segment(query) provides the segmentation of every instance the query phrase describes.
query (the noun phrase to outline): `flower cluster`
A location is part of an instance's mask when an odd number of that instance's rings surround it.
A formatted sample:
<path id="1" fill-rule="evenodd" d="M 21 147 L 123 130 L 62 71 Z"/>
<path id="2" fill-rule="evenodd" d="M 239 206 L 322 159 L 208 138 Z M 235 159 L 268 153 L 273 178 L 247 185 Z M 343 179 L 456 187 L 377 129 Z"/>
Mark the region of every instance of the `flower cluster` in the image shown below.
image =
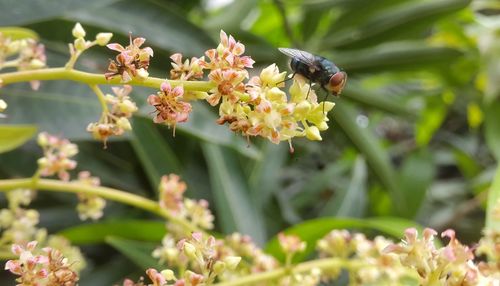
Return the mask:
<path id="1" fill-rule="evenodd" d="M 219 118 L 216 123 L 223 124 L 228 123 L 231 130 L 247 137 L 254 136 L 260 136 L 268 139 L 276 144 L 282 141 L 288 141 L 292 152 L 291 139 L 295 137 L 306 137 L 311 140 L 321 140 L 320 132 L 328 128 L 328 119 L 326 115 L 333 107 L 335 103 L 329 102 L 318 103 L 316 94 L 307 83 L 298 77 L 289 89 L 290 101 L 283 90 L 286 72 L 280 72 L 275 63 L 263 70 L 260 75 L 249 79 L 248 68 L 252 68 L 254 61 L 248 56 L 244 56 L 245 46 L 221 30 L 220 37 L 220 43 L 216 49 L 207 50 L 204 57 L 182 61 L 182 54 L 175 54 L 170 58 L 174 61 L 171 73 L 171 79 L 192 80 L 202 78 L 204 70 L 209 70 L 208 79 L 213 85 L 208 94 L 202 93 L 192 95 L 192 91 L 182 93 L 180 86 L 175 93 L 169 89 L 166 93 L 163 87 L 160 93 L 169 100 L 160 101 L 160 96 L 150 97 L 149 103 L 157 108 L 157 116 L 154 122 L 166 122 L 169 126 L 186 120 L 191 108 L 189 104 L 183 101 L 189 98 L 205 99 L 212 106 L 219 105 Z"/>
<path id="2" fill-rule="evenodd" d="M 40 286 L 63 285 L 67 286 L 76 285 L 79 277 L 75 268 L 75 263 L 68 260 L 59 250 L 48 247 L 42 249 L 41 253 L 36 249 L 37 241 L 30 241 L 25 247 L 15 244 L 12 247 L 12 252 L 19 258 L 15 260 L 8 260 L 4 268 L 19 277 L 15 280 L 21 285 L 38 285 Z"/>
<path id="3" fill-rule="evenodd" d="M 184 91 L 182 87 L 178 86 L 174 88 L 167 82 L 163 82 L 161 86 L 161 90 L 155 94 L 151 94 L 147 99 L 149 104 L 155 107 L 156 111 L 156 117 L 152 120 L 156 123 L 163 123 L 170 127 L 173 127 L 173 133 L 175 137 L 175 128 L 177 123 L 187 121 L 190 113 L 192 109 L 191 105 L 183 100 Z"/>
<path id="4" fill-rule="evenodd" d="M 142 80 L 146 79 L 149 75 L 147 71 L 149 67 L 149 63 L 150 59 L 153 55 L 153 51 L 151 47 L 140 48 L 145 41 L 145 38 L 138 38 L 132 39 L 132 35 L 130 33 L 130 42 L 128 46 L 124 47 L 117 43 L 113 43 L 106 45 L 109 49 L 120 52 L 115 59 L 111 61 L 108 67 L 108 72 L 104 74 L 108 80 L 116 76 L 121 76 L 122 82 L 128 82 L 135 78 Z"/>
<path id="5" fill-rule="evenodd" d="M 4 68 L 10 68 L 14 67 L 21 71 L 31 70 L 43 68 L 46 66 L 46 61 L 45 48 L 43 44 L 40 44 L 33 39 L 27 38 L 23 39 L 13 40 L 0 32 L 0 71 Z M 39 81 L 31 81 L 30 83 L 32 88 L 36 90 L 39 86 Z M 7 106 L 0 102 L 0 112 Z"/>
<path id="6" fill-rule="evenodd" d="M 39 134 L 37 141 L 39 146 L 43 148 L 44 156 L 38 160 L 39 170 L 41 176 L 51 176 L 57 174 L 60 179 L 64 181 L 68 181 L 70 177 L 68 170 L 74 169 L 77 165 L 76 161 L 69 159 L 78 153 L 78 147 L 67 139 L 61 138 L 44 132 Z"/>
<path id="7" fill-rule="evenodd" d="M 333 230 L 317 242 L 317 247 L 320 257 L 329 257 L 342 259 L 354 263 L 358 262 L 358 265 L 352 268 L 347 267 L 350 283 L 353 285 L 395 285 L 390 283 L 397 282 L 408 273 L 402 266 L 395 255 L 383 252 L 392 242 L 379 235 L 372 240 L 367 239 L 364 234 L 358 233 L 353 234 L 346 230 Z M 341 268 L 331 268 L 324 272 L 325 277 L 329 279 L 337 279 L 341 273 Z"/>
<path id="8" fill-rule="evenodd" d="M 129 120 L 138 109 L 135 103 L 131 99 L 129 95 L 132 90 L 131 85 L 125 85 L 122 87 L 113 87 L 112 90 L 114 94 L 106 94 L 103 99 L 106 106 L 98 122 L 90 123 L 87 127 L 87 131 L 91 133 L 95 139 L 102 140 L 106 144 L 107 139 L 111 136 L 118 136 L 123 134 L 124 132 L 132 129 L 131 125 Z M 112 108 L 107 108 L 109 104 Z"/>
<path id="9" fill-rule="evenodd" d="M 474 262 L 474 254 L 471 249 L 463 245 L 455 238 L 455 234 L 453 230 L 446 230 L 440 235 L 449 239 L 448 245 L 437 249 L 433 241 L 438 232 L 432 229 L 425 228 L 422 239 L 418 238 L 418 231 L 412 228 L 405 231 L 405 239 L 400 244 L 388 246 L 384 251 L 397 254 L 400 260 L 402 265 L 415 270 L 418 274 L 421 285 L 498 285 L 499 272 L 496 268 L 492 274 L 488 271 L 483 272 Z"/>
<path id="10" fill-rule="evenodd" d="M 76 208 L 78 213 L 81 220 L 86 220 L 89 218 L 93 220 L 97 220 L 103 216 L 103 210 L 106 205 L 106 201 L 102 198 L 98 196 L 84 193 L 79 193 L 78 198 L 79 202 Z M 81 183 L 92 186 L 100 186 L 100 179 L 97 177 L 92 177 L 89 171 L 83 171 L 78 174 L 78 182 Z"/>
<path id="11" fill-rule="evenodd" d="M 213 222 L 214 218 L 208 207 L 208 202 L 204 199 L 197 201 L 184 197 L 183 195 L 187 187 L 185 183 L 181 181 L 179 176 L 174 174 L 162 176 L 159 187 L 159 202 L 160 206 L 170 212 L 172 215 L 189 220 L 194 225 L 206 229 L 213 229 Z"/>

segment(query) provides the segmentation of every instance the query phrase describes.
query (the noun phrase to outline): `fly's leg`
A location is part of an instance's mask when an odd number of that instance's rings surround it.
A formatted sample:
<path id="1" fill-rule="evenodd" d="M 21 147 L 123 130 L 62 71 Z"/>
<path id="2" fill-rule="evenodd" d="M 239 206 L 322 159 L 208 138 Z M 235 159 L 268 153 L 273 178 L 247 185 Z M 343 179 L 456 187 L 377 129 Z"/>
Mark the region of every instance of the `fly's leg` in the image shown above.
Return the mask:
<path id="1" fill-rule="evenodd" d="M 294 72 L 291 77 L 285 79 L 275 84 L 279 85 L 278 84 L 286 82 L 292 79 L 293 79 L 296 74 L 296 72 Z"/>
<path id="2" fill-rule="evenodd" d="M 308 98 L 309 94 L 311 90 L 311 86 L 312 82 L 309 78 L 309 86 L 308 91 L 306 97 L 306 101 Z"/>

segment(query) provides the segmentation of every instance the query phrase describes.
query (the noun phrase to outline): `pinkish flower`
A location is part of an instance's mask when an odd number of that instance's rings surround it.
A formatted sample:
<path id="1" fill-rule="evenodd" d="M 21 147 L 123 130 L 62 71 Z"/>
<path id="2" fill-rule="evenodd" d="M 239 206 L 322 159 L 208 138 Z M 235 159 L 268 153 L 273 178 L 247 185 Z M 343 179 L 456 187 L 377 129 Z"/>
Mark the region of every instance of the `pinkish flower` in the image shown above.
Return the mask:
<path id="1" fill-rule="evenodd" d="M 44 157 L 38 159 L 38 162 L 41 176 L 51 176 L 57 174 L 60 179 L 65 181 L 69 180 L 70 174 L 69 176 L 68 170 L 73 170 L 76 166 L 76 161 L 69 159 L 78 153 L 78 147 L 70 142 L 69 140 L 62 138 L 43 132 L 38 135 L 38 143 L 43 149 L 44 153 Z"/>
<path id="2" fill-rule="evenodd" d="M 119 53 L 114 60 L 111 61 L 108 67 L 108 72 L 104 74 L 107 80 L 117 75 L 121 76 L 123 82 L 127 82 L 136 77 L 143 78 L 147 77 L 147 72 L 149 65 L 150 57 L 153 57 L 153 51 L 150 47 L 142 48 L 139 47 L 145 42 L 145 38 L 135 38 L 133 41 L 130 33 L 130 44 L 125 48 L 121 45 L 117 43 L 108 44 L 107 47 L 112 50 L 118 51 Z"/>
<path id="3" fill-rule="evenodd" d="M 227 97 L 227 99 L 233 103 L 237 102 L 239 99 L 241 94 L 245 93 L 245 86 L 242 82 L 247 76 L 247 72 L 238 72 L 231 69 L 225 70 L 218 69 L 213 71 L 209 74 L 209 79 L 217 85 L 216 88 L 212 89 L 210 94 L 207 98 L 207 102 L 213 106 L 217 105 L 222 97 Z"/>
<path id="4" fill-rule="evenodd" d="M 167 81 L 161 84 L 161 90 L 156 94 L 150 95 L 147 100 L 149 104 L 155 107 L 157 112 L 156 117 L 152 120 L 156 123 L 164 123 L 174 128 L 174 137 L 175 135 L 175 127 L 178 122 L 186 122 L 193 107 L 188 103 L 181 100 L 184 92 L 182 87 L 180 86 L 173 88 L 171 86 Z"/>

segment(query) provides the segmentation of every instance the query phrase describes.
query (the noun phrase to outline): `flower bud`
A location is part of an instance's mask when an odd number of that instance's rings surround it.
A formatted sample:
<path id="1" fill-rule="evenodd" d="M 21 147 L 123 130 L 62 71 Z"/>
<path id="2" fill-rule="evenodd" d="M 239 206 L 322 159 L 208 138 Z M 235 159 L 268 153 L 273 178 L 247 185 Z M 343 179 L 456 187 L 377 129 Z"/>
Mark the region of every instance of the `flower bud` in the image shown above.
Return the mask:
<path id="1" fill-rule="evenodd" d="M 121 128 L 125 130 L 131 130 L 132 128 L 130 123 L 128 119 L 124 117 L 120 117 L 117 121 L 116 124 Z"/>
<path id="2" fill-rule="evenodd" d="M 2 112 L 7 108 L 7 104 L 4 100 L 0 100 L 0 112 Z"/>
<path id="3" fill-rule="evenodd" d="M 217 275 L 223 273 L 226 268 L 226 263 L 225 263 L 221 261 L 216 261 L 213 267 L 213 272 Z"/>
<path id="4" fill-rule="evenodd" d="M 72 35 L 76 38 L 84 38 L 86 34 L 86 33 L 81 24 L 77 22 L 72 30 Z"/>
<path id="5" fill-rule="evenodd" d="M 39 69 L 45 67 L 45 62 L 42 61 L 38 59 L 35 59 L 31 60 L 30 64 L 30 68 L 35 69 Z"/>
<path id="6" fill-rule="evenodd" d="M 324 131 L 328 129 L 329 128 L 328 124 L 324 121 L 323 121 L 318 125 L 316 125 L 320 131 Z"/>
<path id="7" fill-rule="evenodd" d="M 96 36 L 96 43 L 101 46 L 104 46 L 108 44 L 113 35 L 112 33 L 98 33 Z"/>
<path id="8" fill-rule="evenodd" d="M 185 242 L 183 246 L 184 253 L 190 258 L 193 259 L 197 259 L 196 252 L 196 248 L 193 244 L 186 242 Z"/>
<path id="9" fill-rule="evenodd" d="M 314 140 L 321 141 L 322 139 L 319 129 L 315 126 L 311 126 L 307 128 L 306 129 L 306 137 L 310 140 Z"/>
<path id="10" fill-rule="evenodd" d="M 302 100 L 296 105 L 294 113 L 299 115 L 302 117 L 303 117 L 311 110 L 311 106 L 310 102 L 306 100 Z"/>
<path id="11" fill-rule="evenodd" d="M 74 42 L 74 46 L 76 50 L 81 51 L 85 50 L 86 48 L 86 41 L 82 38 L 77 38 Z"/>
<path id="12" fill-rule="evenodd" d="M 163 277 L 168 281 L 174 280 L 176 279 L 174 273 L 171 269 L 167 269 L 165 270 L 164 270 L 160 272 Z"/>
<path id="13" fill-rule="evenodd" d="M 143 68 L 142 68 L 137 71 L 137 78 L 141 79 L 142 80 L 147 79 L 149 75 L 149 73 Z"/>
<path id="14" fill-rule="evenodd" d="M 233 270 L 236 268 L 241 260 L 241 257 L 237 256 L 229 256 L 225 258 L 224 261 L 225 262 L 228 269 Z"/>

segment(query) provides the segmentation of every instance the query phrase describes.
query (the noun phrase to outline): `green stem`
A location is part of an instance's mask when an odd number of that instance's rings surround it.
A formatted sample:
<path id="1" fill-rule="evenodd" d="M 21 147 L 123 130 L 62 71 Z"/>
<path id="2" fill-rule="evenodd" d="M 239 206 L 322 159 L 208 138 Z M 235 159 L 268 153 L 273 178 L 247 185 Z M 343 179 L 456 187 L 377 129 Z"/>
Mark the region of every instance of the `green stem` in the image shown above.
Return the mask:
<path id="1" fill-rule="evenodd" d="M 108 187 L 92 186 L 76 182 L 66 182 L 48 179 L 38 179 L 36 182 L 36 189 L 46 191 L 76 193 L 83 193 L 95 195 L 111 200 L 129 205 L 151 212 L 183 227 L 186 231 L 186 233 L 190 233 L 194 231 L 203 231 L 193 225 L 188 221 L 182 218 L 172 215 L 166 210 L 160 207 L 158 203 L 140 196 Z M 0 192 L 21 188 L 33 188 L 33 180 L 30 178 L 26 178 L 22 179 L 12 179 L 0 180 Z"/>
<path id="2" fill-rule="evenodd" d="M 105 98 L 105 96 L 101 90 L 97 85 L 89 85 L 90 87 L 94 92 L 97 96 L 102 108 L 103 114 L 107 114 L 109 112 L 107 104 Z"/>
<path id="3" fill-rule="evenodd" d="M 342 268 L 347 268 L 351 269 L 358 268 L 366 264 L 362 262 L 358 261 L 351 260 L 351 261 L 339 258 L 328 258 L 322 259 L 314 260 L 298 264 L 293 268 L 293 273 L 300 273 L 307 272 L 315 268 L 318 268 L 323 270 L 327 269 Z M 279 279 L 289 274 L 286 268 L 280 268 L 278 269 L 261 273 L 251 274 L 237 279 L 237 280 L 213 284 L 213 286 L 230 286 L 253 285 L 258 285 L 263 282 L 267 282 Z"/>
<path id="4" fill-rule="evenodd" d="M 70 80 L 92 85 L 104 84 L 123 85 L 120 77 L 116 77 L 109 80 L 106 80 L 103 74 L 89 73 L 72 69 L 70 70 L 63 68 L 47 68 L 35 70 L 13 72 L 0 74 L 0 80 L 4 86 L 10 84 L 20 82 L 28 82 L 34 80 Z M 201 91 L 206 92 L 215 87 L 213 83 L 206 81 L 193 81 L 169 80 L 167 81 L 173 86 L 177 86 L 182 85 L 186 91 Z M 159 89 L 162 82 L 166 81 L 168 80 L 160 78 L 150 77 L 144 80 L 133 79 L 125 84 L 149 87 Z"/>

